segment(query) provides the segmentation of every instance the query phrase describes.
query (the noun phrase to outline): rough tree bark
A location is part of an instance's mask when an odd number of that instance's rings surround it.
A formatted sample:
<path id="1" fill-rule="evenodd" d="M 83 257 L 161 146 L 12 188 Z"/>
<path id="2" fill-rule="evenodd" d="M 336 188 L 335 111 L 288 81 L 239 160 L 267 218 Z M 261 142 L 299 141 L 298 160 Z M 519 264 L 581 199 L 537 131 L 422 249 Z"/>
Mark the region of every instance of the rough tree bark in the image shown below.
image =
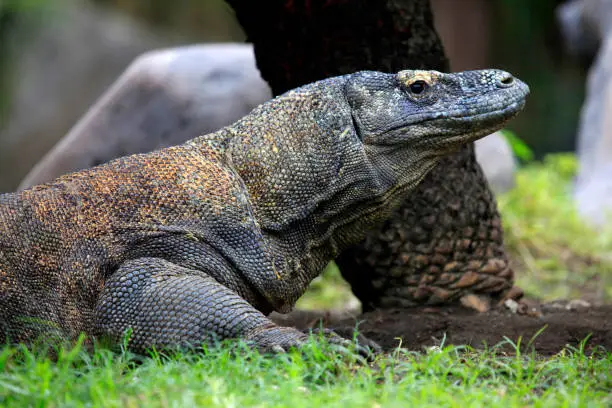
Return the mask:
<path id="1" fill-rule="evenodd" d="M 368 236 L 365 241 L 343 253 L 337 260 L 343 275 L 361 301 L 364 310 L 449 302 L 471 293 L 504 294 L 512 287 L 513 275 L 503 248 L 502 226 L 494 197 L 475 158 L 473 146 L 469 146 L 443 162 L 434 169 L 391 219 Z M 260 2 L 249 0 L 228 0 L 254 49 L 259 70 L 276 95 L 294 87 L 326 77 L 362 70 L 393 72 L 408 68 L 447 71 L 449 65 L 433 23 L 429 0 L 268 0 Z"/>

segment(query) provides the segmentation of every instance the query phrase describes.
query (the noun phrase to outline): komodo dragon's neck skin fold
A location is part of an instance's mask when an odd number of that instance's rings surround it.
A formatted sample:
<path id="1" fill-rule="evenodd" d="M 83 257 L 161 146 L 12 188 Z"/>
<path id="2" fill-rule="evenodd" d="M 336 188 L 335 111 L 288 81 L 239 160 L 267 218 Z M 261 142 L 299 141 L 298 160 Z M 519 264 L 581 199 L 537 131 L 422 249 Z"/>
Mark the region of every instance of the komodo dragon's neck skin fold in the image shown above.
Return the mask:
<path id="1" fill-rule="evenodd" d="M 485 70 L 448 74 L 431 71 L 404 71 L 394 74 L 366 71 L 319 81 L 284 94 L 264 104 L 233 125 L 175 147 L 119 159 L 102 166 L 71 174 L 19 193 L 0 195 L 0 329 L 13 341 L 28 341 L 52 327 L 70 339 L 82 332 L 119 339 L 131 328 L 130 347 L 138 351 L 147 347 L 202 343 L 211 338 L 244 338 L 265 349 L 284 350 L 301 344 L 307 336 L 294 329 L 274 325 L 265 315 L 272 311 L 288 312 L 310 282 L 340 250 L 363 239 L 366 229 L 384 218 L 410 190 L 416 186 L 441 157 L 496 130 L 521 110 L 528 92 L 527 86 L 504 71 Z"/>

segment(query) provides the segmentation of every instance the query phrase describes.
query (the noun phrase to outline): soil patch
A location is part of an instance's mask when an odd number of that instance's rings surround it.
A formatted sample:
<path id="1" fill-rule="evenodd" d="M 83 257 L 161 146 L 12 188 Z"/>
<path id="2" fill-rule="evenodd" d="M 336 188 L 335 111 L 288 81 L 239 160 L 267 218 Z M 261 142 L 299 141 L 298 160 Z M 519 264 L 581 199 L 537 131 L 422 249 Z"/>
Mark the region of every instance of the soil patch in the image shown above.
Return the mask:
<path id="1" fill-rule="evenodd" d="M 539 304 L 539 313 L 535 315 L 517 314 L 503 307 L 480 313 L 461 306 L 429 307 L 376 311 L 352 317 L 349 313 L 333 313 L 321 311 L 295 311 L 287 315 L 273 314 L 272 318 L 278 323 L 305 329 L 318 326 L 322 322 L 324 327 L 332 328 L 339 334 L 350 337 L 357 323 L 361 334 L 378 343 L 385 349 L 393 349 L 399 345 L 410 350 L 422 351 L 424 347 L 437 346 L 444 339 L 445 344 L 468 345 L 477 348 L 496 345 L 508 338 L 516 343 L 520 337 L 523 351 L 533 349 L 539 354 L 549 356 L 557 353 L 568 346 L 578 347 L 580 342 L 590 336 L 586 344 L 586 352 L 602 347 L 609 351 L 612 350 L 612 305 L 570 308 L 568 303 Z M 503 351 L 514 353 L 513 347 L 509 344 L 502 346 Z"/>

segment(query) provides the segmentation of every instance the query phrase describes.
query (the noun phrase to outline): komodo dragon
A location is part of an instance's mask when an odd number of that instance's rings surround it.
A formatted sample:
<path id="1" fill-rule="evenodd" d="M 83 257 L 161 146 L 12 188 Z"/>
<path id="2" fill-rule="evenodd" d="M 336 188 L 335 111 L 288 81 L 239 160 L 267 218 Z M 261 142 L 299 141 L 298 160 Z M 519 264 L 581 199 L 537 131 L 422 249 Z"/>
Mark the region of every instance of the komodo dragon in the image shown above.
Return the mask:
<path id="1" fill-rule="evenodd" d="M 529 87 L 502 70 L 487 70 L 448 74 L 431 71 L 402 71 L 396 74 L 364 71 L 319 81 L 288 92 L 260 106 L 231 126 L 176 146 L 149 153 L 124 157 L 94 168 L 73 173 L 17 193 L 0 195 L 0 328 L 13 342 L 29 342 L 52 328 L 68 339 L 83 333 L 120 340 L 130 328 L 129 347 L 139 351 L 151 346 L 198 345 L 211 339 L 242 338 L 259 347 L 281 351 L 301 344 L 308 336 L 297 329 L 275 325 L 265 316 L 273 311 L 287 313 L 326 264 L 344 248 L 363 239 L 367 229 L 385 218 L 406 194 L 417 185 L 441 157 L 474 140 L 494 132 L 523 108 Z"/>

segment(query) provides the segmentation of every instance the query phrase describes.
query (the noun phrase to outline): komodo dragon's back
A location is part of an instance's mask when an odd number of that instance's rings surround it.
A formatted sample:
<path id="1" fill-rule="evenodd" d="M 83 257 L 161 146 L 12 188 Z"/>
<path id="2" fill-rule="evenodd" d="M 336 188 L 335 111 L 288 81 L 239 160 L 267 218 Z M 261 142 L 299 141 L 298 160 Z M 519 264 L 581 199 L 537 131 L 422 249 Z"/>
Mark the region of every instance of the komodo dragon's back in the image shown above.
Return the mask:
<path id="1" fill-rule="evenodd" d="M 29 341 L 52 330 L 70 339 L 82 332 L 118 339 L 131 329 L 130 347 L 138 351 L 150 346 L 200 344 L 212 338 L 242 338 L 266 349 L 283 350 L 302 344 L 307 336 L 296 329 L 277 326 L 265 316 L 272 311 L 287 312 L 325 265 L 346 247 L 363 239 L 368 228 L 382 220 L 443 156 L 476 139 L 494 132 L 523 108 L 528 87 L 503 71 L 488 70 L 449 74 L 430 71 L 405 71 L 395 74 L 362 72 L 312 83 L 267 102 L 236 123 L 213 134 L 201 136 L 181 145 L 150 153 L 125 157 L 18 193 L 0 195 L 0 328 L 11 341 Z"/>

